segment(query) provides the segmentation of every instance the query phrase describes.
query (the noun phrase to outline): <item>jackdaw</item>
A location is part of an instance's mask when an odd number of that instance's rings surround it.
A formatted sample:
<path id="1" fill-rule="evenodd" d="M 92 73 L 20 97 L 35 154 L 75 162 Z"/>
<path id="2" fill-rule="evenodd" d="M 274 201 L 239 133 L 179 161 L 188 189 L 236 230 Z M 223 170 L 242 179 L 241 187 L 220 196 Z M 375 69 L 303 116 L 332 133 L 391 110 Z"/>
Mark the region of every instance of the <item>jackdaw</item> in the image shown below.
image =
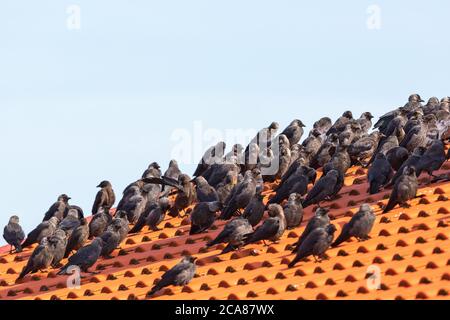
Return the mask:
<path id="1" fill-rule="evenodd" d="M 219 201 L 214 202 L 206 202 L 198 203 L 194 208 L 191 214 L 191 224 L 190 235 L 200 234 L 208 230 L 214 223 L 216 219 L 216 213 L 223 207 Z"/>
<path id="2" fill-rule="evenodd" d="M 19 217 L 14 215 L 9 219 L 9 223 L 4 228 L 3 237 L 5 240 L 10 246 L 10 254 L 11 254 L 13 250 L 13 246 L 15 248 L 15 252 L 18 253 L 22 252 L 22 245 L 21 245 L 25 238 L 25 235 L 23 230 L 19 223 L 20 223 Z"/>
<path id="3" fill-rule="evenodd" d="M 24 243 L 22 244 L 22 248 L 26 248 L 36 243 L 40 243 L 41 242 L 43 238 L 50 237 L 56 231 L 59 221 L 57 217 L 53 216 L 47 221 L 45 221 L 40 224 L 33 230 L 28 234 L 26 239 Z"/>
<path id="4" fill-rule="evenodd" d="M 79 226 L 73 231 L 68 240 L 64 257 L 65 258 L 69 257 L 72 251 L 77 250 L 84 246 L 84 245 L 87 241 L 89 237 L 89 226 L 87 221 L 84 217 L 80 222 L 80 226 Z"/>
<path id="5" fill-rule="evenodd" d="M 69 258 L 67 263 L 58 273 L 58 275 L 62 275 L 67 274 L 71 266 L 75 267 L 79 267 L 82 271 L 87 273 L 89 268 L 95 264 L 99 258 L 102 251 L 103 244 L 103 240 L 100 238 L 95 238 L 92 243 L 79 249 L 76 253 Z"/>
<path id="6" fill-rule="evenodd" d="M 47 237 L 43 237 L 41 240 L 39 245 L 35 248 L 26 265 L 23 269 L 19 276 L 17 280 L 23 279 L 27 274 L 34 273 L 38 272 L 40 270 L 44 270 L 48 268 L 51 264 L 53 260 L 53 250 L 54 252 L 53 244 L 49 241 Z M 50 219 L 57 218 L 53 217 Z"/>
<path id="7" fill-rule="evenodd" d="M 388 203 L 383 213 L 387 213 L 393 209 L 398 204 L 405 207 L 409 207 L 407 202 L 417 196 L 418 187 L 418 183 L 416 175 L 416 171 L 414 167 L 406 167 L 403 172 L 403 175 L 399 177 L 395 184 L 391 195 Z"/>
<path id="8" fill-rule="evenodd" d="M 247 235 L 245 238 L 245 245 L 267 240 L 272 242 L 276 242 L 280 240 L 284 233 L 286 229 L 286 220 L 284 214 L 283 209 L 280 205 L 276 204 L 271 204 L 268 208 L 268 213 L 270 218 L 268 219 L 259 227 L 252 233 Z"/>
<path id="9" fill-rule="evenodd" d="M 262 194 L 262 188 L 258 187 L 256 192 L 255 194 L 248 205 L 247 205 L 243 214 L 243 218 L 247 219 L 251 226 L 254 227 L 258 225 L 261 221 L 264 215 L 265 209 L 265 205 L 263 202 L 264 197 Z"/>
<path id="10" fill-rule="evenodd" d="M 103 234 L 103 233 L 111 222 L 112 218 L 108 210 L 104 209 L 105 210 L 101 210 L 96 214 L 95 214 L 89 224 L 89 238 L 92 239 L 98 237 Z"/>
<path id="11" fill-rule="evenodd" d="M 115 194 L 111 184 L 109 181 L 103 181 L 96 187 L 101 189 L 97 194 L 93 205 L 92 212 L 93 215 L 97 213 L 100 208 L 107 208 L 108 210 L 112 208 L 115 202 Z"/>
<path id="12" fill-rule="evenodd" d="M 284 207 L 284 213 L 286 220 L 286 228 L 289 230 L 300 226 L 303 220 L 304 214 L 302 204 L 302 199 L 300 194 L 293 193 L 290 196 L 287 203 Z"/>
<path id="13" fill-rule="evenodd" d="M 393 171 L 391 166 L 386 157 L 383 153 L 376 154 L 375 160 L 371 166 L 368 172 L 368 180 L 370 185 L 369 194 L 376 194 L 380 191 L 382 187 L 389 183 L 393 175 Z"/>
<path id="14" fill-rule="evenodd" d="M 58 196 L 57 202 L 54 203 L 45 214 L 43 221 L 47 221 L 51 218 L 55 216 L 60 220 L 62 220 L 66 213 L 67 213 L 69 205 L 68 203 L 71 198 L 69 197 L 65 194 Z"/>
<path id="15" fill-rule="evenodd" d="M 306 198 L 303 203 L 303 207 L 306 208 L 314 204 L 319 204 L 319 206 L 321 202 L 334 195 L 336 190 L 336 186 L 339 181 L 339 177 L 340 173 L 336 170 L 331 170 L 317 182 L 308 194 Z"/>
<path id="16" fill-rule="evenodd" d="M 330 219 L 328 215 L 329 211 L 328 209 L 322 208 L 318 208 L 315 213 L 315 215 L 308 223 L 304 231 L 297 242 L 294 246 L 293 252 L 296 252 L 301 245 L 302 245 L 305 240 L 315 229 L 320 228 L 326 228 L 330 223 Z"/>

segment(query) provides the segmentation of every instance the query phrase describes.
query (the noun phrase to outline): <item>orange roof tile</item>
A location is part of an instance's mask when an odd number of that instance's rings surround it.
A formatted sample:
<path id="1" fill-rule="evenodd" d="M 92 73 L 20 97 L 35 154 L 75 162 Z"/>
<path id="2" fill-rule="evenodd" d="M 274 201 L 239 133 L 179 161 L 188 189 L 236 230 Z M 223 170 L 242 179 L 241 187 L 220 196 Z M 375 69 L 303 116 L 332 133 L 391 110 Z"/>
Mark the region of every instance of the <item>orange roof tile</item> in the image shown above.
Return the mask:
<path id="1" fill-rule="evenodd" d="M 136 235 L 130 235 L 111 260 L 100 259 L 93 269 L 98 271 L 98 275 L 89 275 L 82 279 L 80 289 L 70 289 L 66 287 L 67 276 L 56 276 L 57 270 L 51 270 L 26 277 L 23 282 L 16 284 L 15 280 L 31 253 L 30 248 L 19 254 L 9 255 L 5 246 L 0 252 L 0 299 L 146 299 L 146 294 L 163 273 L 177 263 L 185 253 L 199 257 L 197 275 L 191 283 L 184 287 L 169 287 L 153 298 L 162 300 L 251 299 L 288 300 L 311 299 L 449 299 L 450 261 L 450 183 L 428 184 L 428 178 L 421 177 L 420 198 L 413 200 L 409 209 L 397 208 L 387 214 L 382 214 L 381 206 L 387 202 L 390 189 L 373 196 L 367 193 L 366 169 L 352 168 L 346 177 L 345 186 L 341 191 L 338 199 L 330 203 L 333 222 L 340 229 L 359 208 L 362 203 L 370 203 L 377 213 L 377 222 L 371 234 L 371 239 L 365 242 L 351 241 L 327 252 L 330 259 L 319 264 L 313 261 L 301 262 L 293 270 L 286 267 L 293 257 L 288 248 L 301 234 L 308 220 L 313 214 L 313 208 L 305 209 L 305 221 L 301 227 L 285 233 L 280 243 L 266 247 L 262 244 L 248 246 L 237 252 L 220 255 L 222 247 L 205 249 L 204 244 L 219 232 L 225 223 L 218 221 L 214 230 L 201 235 L 189 236 L 189 219 L 167 218 L 164 229 L 156 232 L 144 231 Z M 370 266 L 378 266 L 381 273 L 381 289 L 371 291 L 367 285 Z M 448 171 L 450 166 L 447 162 L 439 173 Z M 271 194 L 272 186 L 267 185 L 266 196 Z"/>

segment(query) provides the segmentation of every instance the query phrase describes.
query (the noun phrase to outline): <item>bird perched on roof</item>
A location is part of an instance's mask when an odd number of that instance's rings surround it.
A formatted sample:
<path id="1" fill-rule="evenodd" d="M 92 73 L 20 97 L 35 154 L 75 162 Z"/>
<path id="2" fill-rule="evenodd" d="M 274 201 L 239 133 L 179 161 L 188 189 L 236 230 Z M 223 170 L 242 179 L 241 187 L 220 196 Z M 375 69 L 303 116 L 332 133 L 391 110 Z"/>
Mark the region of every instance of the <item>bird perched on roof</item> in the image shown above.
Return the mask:
<path id="1" fill-rule="evenodd" d="M 302 245 L 305 240 L 315 229 L 320 228 L 326 228 L 329 224 L 330 226 L 330 219 L 328 215 L 329 211 L 328 209 L 322 208 L 318 208 L 315 213 L 315 215 L 308 223 L 303 233 L 300 237 L 296 244 L 294 246 L 293 252 L 297 252 L 299 247 Z"/>
<path id="2" fill-rule="evenodd" d="M 180 211 L 183 211 L 185 215 L 185 210 L 194 203 L 197 197 L 195 188 L 190 181 L 192 179 L 187 175 L 183 174 L 179 176 L 179 189 L 174 203 L 172 207 L 169 211 L 169 216 L 176 217 L 180 215 Z"/>
<path id="3" fill-rule="evenodd" d="M 279 128 L 279 124 L 277 122 L 273 122 L 266 128 L 264 128 L 260 130 L 257 134 L 250 142 L 246 149 L 247 151 L 252 143 L 262 147 L 269 147 Z"/>
<path id="4" fill-rule="evenodd" d="M 103 244 L 103 240 L 100 238 L 95 238 L 92 243 L 79 249 L 75 254 L 70 257 L 67 263 L 58 273 L 58 275 L 63 275 L 67 273 L 71 267 L 79 267 L 82 271 L 87 273 L 89 268 L 95 264 L 99 258 L 102 251 Z"/>
<path id="5" fill-rule="evenodd" d="M 376 154 L 375 160 L 369 169 L 368 174 L 368 180 L 370 185 L 369 192 L 371 194 L 376 194 L 380 191 L 382 187 L 389 183 L 394 173 L 390 164 L 383 153 Z"/>
<path id="6" fill-rule="evenodd" d="M 147 200 L 148 192 L 149 189 L 143 188 L 140 193 L 136 194 L 133 196 L 129 198 L 129 199 L 124 205 L 121 209 L 122 210 L 127 212 L 127 217 L 130 223 L 134 223 L 137 221 L 144 210 L 147 204 Z M 106 209 L 103 210 L 107 211 Z"/>
<path id="7" fill-rule="evenodd" d="M 226 176 L 223 182 L 218 185 L 216 190 L 219 198 L 219 201 L 223 204 L 225 203 L 227 199 L 230 195 L 233 189 L 237 183 L 237 178 L 238 174 L 234 171 L 229 171 Z"/>
<path id="8" fill-rule="evenodd" d="M 344 176 L 348 170 L 351 166 L 352 161 L 351 160 L 350 156 L 348 153 L 348 145 L 339 145 L 336 150 L 330 161 L 330 163 L 333 167 L 335 169 L 342 173 Z"/>
<path id="9" fill-rule="evenodd" d="M 302 204 L 302 198 L 300 194 L 293 193 L 289 197 L 288 201 L 283 209 L 286 221 L 286 228 L 289 230 L 300 226 L 303 220 L 304 214 Z"/>
<path id="10" fill-rule="evenodd" d="M 293 145 L 298 143 L 301 139 L 304 133 L 304 129 L 303 129 L 305 126 L 301 120 L 295 119 L 290 124 L 281 134 L 286 136 L 289 141 L 290 145 Z"/>
<path id="11" fill-rule="evenodd" d="M 333 125 L 332 120 L 328 117 L 324 117 L 314 123 L 313 128 L 319 130 L 319 132 L 323 135 L 327 133 Z"/>
<path id="12" fill-rule="evenodd" d="M 336 187 L 339 182 L 339 172 L 336 170 L 331 170 L 317 182 L 308 194 L 306 198 L 303 203 L 303 207 L 306 208 L 314 204 L 319 204 L 321 202 L 334 195 L 336 191 Z"/>
<path id="13" fill-rule="evenodd" d="M 358 140 L 354 142 L 348 147 L 347 151 L 351 159 L 353 164 L 360 164 L 365 166 L 364 161 L 368 159 L 371 159 L 374 153 L 378 146 L 381 136 L 381 132 L 375 131 L 369 135 Z"/>
<path id="14" fill-rule="evenodd" d="M 369 112 L 364 112 L 359 119 L 356 120 L 357 122 L 360 126 L 363 132 L 367 133 L 372 127 L 372 119 L 375 117 Z"/>
<path id="15" fill-rule="evenodd" d="M 72 233 L 68 239 L 68 240 L 64 256 L 64 258 L 68 258 L 72 251 L 75 251 L 79 249 L 84 246 L 84 245 L 87 241 L 89 237 L 89 225 L 86 219 L 84 217 L 80 222 L 80 226 L 77 227 Z"/>
<path id="16" fill-rule="evenodd" d="M 49 238 L 48 237 L 49 242 L 53 245 L 53 259 L 51 263 L 51 267 L 57 268 L 63 259 L 65 255 L 68 239 L 65 231 L 61 229 L 57 229 L 53 235 Z"/>
<path id="17" fill-rule="evenodd" d="M 21 245 L 25 238 L 25 235 L 23 230 L 19 223 L 20 223 L 20 220 L 18 216 L 14 215 L 15 216 L 10 217 L 8 224 L 4 227 L 3 236 L 5 240 L 10 246 L 10 254 L 11 254 L 13 250 L 12 251 L 13 246 L 15 250 L 18 253 L 22 252 L 22 245 Z"/>
<path id="18" fill-rule="evenodd" d="M 415 168 L 417 164 L 420 160 L 423 155 L 426 151 L 426 147 L 417 147 L 411 155 L 402 165 L 397 171 L 396 173 L 393 177 L 390 183 L 385 186 L 389 187 L 395 184 L 397 180 L 401 177 L 406 167 L 413 167 Z"/>
<path id="19" fill-rule="evenodd" d="M 340 235 L 333 244 L 332 247 L 337 247 L 341 244 L 349 240 L 350 238 L 355 237 L 360 241 L 369 239 L 369 235 L 372 230 L 375 223 L 376 217 L 373 210 L 369 204 L 363 204 L 360 208 L 358 212 L 352 218 L 349 223 L 344 226 L 342 231 Z"/>
<path id="20" fill-rule="evenodd" d="M 53 253 L 54 250 L 53 245 L 48 239 L 47 237 L 43 237 L 40 242 L 40 243 L 35 249 L 29 259 L 27 263 L 20 274 L 17 280 L 23 279 L 26 275 L 31 273 L 35 273 L 40 270 L 44 270 L 48 268 L 52 264 L 54 254 Z M 56 218 L 54 217 L 49 220 Z"/>
<path id="21" fill-rule="evenodd" d="M 156 162 L 152 162 L 143 174 L 142 177 L 142 179 L 149 178 L 153 177 L 160 178 L 162 174 L 160 169 L 160 165 Z"/>
<path id="22" fill-rule="evenodd" d="M 103 241 L 103 245 L 101 253 L 101 256 L 105 258 L 110 259 L 112 258 L 111 254 L 119 245 L 121 240 L 121 236 L 119 232 L 122 227 L 122 225 L 120 221 L 114 220 L 110 226 L 109 225 L 107 231 L 103 233 L 100 237 Z"/>
<path id="23" fill-rule="evenodd" d="M 434 177 L 433 173 L 441 168 L 445 161 L 447 157 L 445 151 L 445 147 L 444 143 L 440 140 L 434 140 L 429 148 L 425 152 L 419 160 L 415 166 L 417 177 L 424 171 L 428 173 L 429 175 Z"/>
<path id="24" fill-rule="evenodd" d="M 115 216 L 115 217 L 111 223 L 107 228 L 107 231 L 114 231 L 116 230 L 116 226 L 118 226 L 118 230 L 117 231 L 119 235 L 119 244 L 123 242 L 126 238 L 127 237 L 130 230 L 129 225 L 129 223 L 127 217 L 127 213 L 123 211 L 119 211 Z"/>
<path id="25" fill-rule="evenodd" d="M 309 256 L 313 256 L 315 260 L 319 262 L 326 258 L 326 252 L 330 247 L 334 239 L 334 235 L 337 230 L 334 225 L 331 224 L 327 226 L 328 227 L 315 229 L 305 240 L 300 246 L 297 251 L 296 257 L 294 259 L 289 265 L 289 268 L 293 268 L 300 261 L 309 257 Z"/>
<path id="26" fill-rule="evenodd" d="M 112 221 L 112 218 L 108 210 L 104 209 L 105 210 L 99 210 L 99 212 L 93 216 L 93 217 L 89 224 L 89 238 L 92 239 L 96 237 L 98 237 L 103 234 L 107 227 Z"/>
<path id="27" fill-rule="evenodd" d="M 62 220 L 58 226 L 58 228 L 64 231 L 70 236 L 70 235 L 73 231 L 75 229 L 81 224 L 79 217 L 78 211 L 74 209 L 69 209 L 68 215 Z"/>
<path id="28" fill-rule="evenodd" d="M 224 208 L 220 217 L 220 219 L 225 220 L 229 220 L 237 211 L 245 208 L 249 203 L 255 194 L 257 185 L 256 181 L 251 171 L 247 171 L 245 174 L 244 180 L 238 184 L 233 192 L 230 196 L 229 200 L 224 204 Z"/>
<path id="29" fill-rule="evenodd" d="M 63 218 L 67 213 L 69 206 L 68 202 L 71 198 L 69 197 L 65 194 L 59 196 L 57 200 L 49 209 L 45 214 L 43 221 L 47 221 L 51 218 L 55 216 L 60 220 L 64 219 Z"/>
<path id="30" fill-rule="evenodd" d="M 196 271 L 196 267 L 195 262 L 197 258 L 189 256 L 185 256 L 178 264 L 164 274 L 161 279 L 147 295 L 149 297 L 153 296 L 160 290 L 164 288 L 172 285 L 177 286 L 184 286 L 190 283 L 190 281 L 194 278 Z"/>
<path id="31" fill-rule="evenodd" d="M 413 152 L 414 149 L 418 147 L 422 147 L 426 146 L 428 128 L 426 124 L 422 122 L 421 124 L 416 126 L 412 128 L 404 138 L 400 144 L 400 146 L 405 147 L 409 152 Z"/>
<path id="32" fill-rule="evenodd" d="M 219 142 L 214 146 L 210 147 L 205 153 L 199 163 L 196 170 L 193 175 L 195 177 L 201 176 L 210 166 L 216 163 L 221 163 L 223 160 L 226 144 L 225 142 Z"/>
<path id="33" fill-rule="evenodd" d="M 335 152 L 338 144 L 338 135 L 336 134 L 330 134 L 322 145 L 319 150 L 316 154 L 317 155 L 313 156 L 310 162 L 310 167 L 317 169 L 324 166 L 324 165 L 330 161 L 332 156 Z"/>
<path id="34" fill-rule="evenodd" d="M 97 213 L 100 208 L 107 208 L 108 210 L 112 208 L 114 204 L 116 199 L 114 191 L 110 182 L 108 181 L 103 181 L 96 187 L 101 189 L 97 194 L 93 205 L 92 212 L 93 215 Z"/>
<path id="35" fill-rule="evenodd" d="M 440 104 L 440 100 L 436 97 L 431 97 L 428 101 L 426 105 L 423 106 L 423 111 L 425 115 L 429 114 L 433 114 L 439 111 Z"/>
<path id="36" fill-rule="evenodd" d="M 408 159 L 410 155 L 409 151 L 406 148 L 398 146 L 390 150 L 386 153 L 386 158 L 390 164 L 392 168 L 396 171 L 398 171 L 403 164 Z"/>
<path id="37" fill-rule="evenodd" d="M 41 242 L 43 238 L 50 237 L 56 231 L 59 221 L 57 217 L 53 216 L 47 221 L 45 221 L 40 224 L 33 230 L 28 234 L 26 239 L 24 243 L 22 244 L 22 248 L 26 248 L 36 243 L 40 243 Z"/>
<path id="38" fill-rule="evenodd" d="M 320 130 L 318 129 L 313 129 L 310 133 L 309 137 L 303 141 L 302 145 L 303 147 L 303 151 L 306 156 L 308 161 L 312 161 L 311 160 L 319 151 L 321 147 L 323 142 L 322 138 L 322 134 Z"/>
<path id="39" fill-rule="evenodd" d="M 175 160 L 171 160 L 168 168 L 164 174 L 163 177 L 171 179 L 175 181 L 178 181 L 180 173 L 181 175 L 182 173 L 180 169 L 179 170 L 178 162 Z M 159 196 L 160 198 L 167 197 L 173 189 L 172 187 L 165 185 L 163 185 L 161 190 L 161 194 Z"/>
<path id="40" fill-rule="evenodd" d="M 424 107 L 422 106 L 422 102 L 424 102 L 424 101 L 420 96 L 419 94 L 413 94 L 409 96 L 408 103 L 403 107 L 407 110 L 412 112 L 413 111 L 416 109 Z"/>
<path id="41" fill-rule="evenodd" d="M 272 242 L 276 242 L 280 240 L 286 229 L 286 221 L 283 209 L 280 205 L 276 204 L 269 204 L 268 209 L 269 219 L 265 220 L 265 222 L 252 233 L 247 235 L 245 239 L 245 245 L 267 240 Z"/>
<path id="42" fill-rule="evenodd" d="M 246 207 L 243 214 L 243 218 L 247 219 L 251 226 L 254 227 L 258 225 L 261 221 L 264 215 L 265 209 L 265 205 L 263 202 L 264 197 L 262 194 L 262 188 L 258 186 L 255 194 L 249 203 Z"/>
<path id="43" fill-rule="evenodd" d="M 285 182 L 282 182 L 276 190 L 276 194 L 269 200 L 269 204 L 276 203 L 280 203 L 288 198 L 293 193 L 299 194 L 302 196 L 306 194 L 308 190 L 308 186 L 310 182 L 310 177 L 306 175 L 308 172 L 309 168 L 305 167 L 299 167 L 296 172 L 289 177 Z"/>
<path id="44" fill-rule="evenodd" d="M 213 202 L 202 202 L 197 204 L 194 208 L 191 214 L 191 224 L 190 235 L 199 234 L 208 230 L 214 223 L 216 219 L 216 213 L 221 210 L 222 204 L 218 201 Z"/>
<path id="45" fill-rule="evenodd" d="M 328 131 L 326 135 L 328 136 L 331 134 L 338 134 L 344 130 L 345 130 L 346 126 L 350 121 L 354 119 L 351 111 L 347 111 L 343 113 L 343 114 L 333 125 Z"/>
<path id="46" fill-rule="evenodd" d="M 200 176 L 195 179 L 196 187 L 197 201 L 200 202 L 210 202 L 219 201 L 219 198 L 217 193 L 215 189 L 211 186 L 208 183 L 204 177 Z"/>
<path id="47" fill-rule="evenodd" d="M 161 198 L 157 204 L 151 207 L 148 211 L 147 217 L 145 219 L 145 225 L 147 225 L 150 229 L 151 230 L 156 231 L 161 230 L 157 227 L 163 222 L 167 212 L 170 208 L 170 203 L 168 198 Z M 134 226 L 136 227 L 139 225 L 137 224 Z M 135 231 L 131 233 L 134 233 L 138 231 Z"/>
<path id="48" fill-rule="evenodd" d="M 416 171 L 414 167 L 406 167 L 403 172 L 403 173 L 398 179 L 395 184 L 389 201 L 383 213 L 387 213 L 393 209 L 398 204 L 405 207 L 409 207 L 407 202 L 417 196 L 418 187 L 418 183 L 416 175 Z"/>
<path id="49" fill-rule="evenodd" d="M 225 226 L 221 233 L 213 240 L 207 243 L 207 248 L 223 243 L 227 243 L 227 247 L 223 250 L 221 254 L 225 254 L 238 249 L 244 245 L 246 236 L 253 233 L 253 229 L 250 223 L 246 218 L 238 217 L 228 222 Z"/>
<path id="50" fill-rule="evenodd" d="M 375 156 L 379 153 L 382 153 L 386 155 L 390 150 L 395 148 L 399 146 L 399 140 L 397 136 L 396 135 L 392 135 L 388 137 L 383 137 L 380 141 L 378 147 L 374 153 L 368 164 L 370 165 L 375 160 Z"/>

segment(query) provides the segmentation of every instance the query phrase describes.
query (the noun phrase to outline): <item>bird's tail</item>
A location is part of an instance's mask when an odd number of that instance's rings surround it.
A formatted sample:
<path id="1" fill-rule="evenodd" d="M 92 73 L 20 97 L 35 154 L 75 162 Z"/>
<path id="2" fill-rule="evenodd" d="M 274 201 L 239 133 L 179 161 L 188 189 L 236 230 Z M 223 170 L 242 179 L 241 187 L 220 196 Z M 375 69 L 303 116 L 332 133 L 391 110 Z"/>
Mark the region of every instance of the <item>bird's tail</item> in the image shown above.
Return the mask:
<path id="1" fill-rule="evenodd" d="M 22 245 L 22 248 L 26 248 L 32 245 L 33 243 L 28 237 Z"/>
<path id="2" fill-rule="evenodd" d="M 397 204 L 397 202 L 393 199 L 391 198 L 388 203 L 386 207 L 383 212 L 383 213 L 387 213 L 394 209 Z"/>
<path id="3" fill-rule="evenodd" d="M 299 261 L 298 257 L 295 257 L 293 261 L 290 263 L 289 263 L 288 267 L 290 268 L 294 268 L 295 266 Z"/>
<path id="4" fill-rule="evenodd" d="M 234 251 L 235 250 L 237 249 L 231 244 L 228 244 L 223 250 L 221 254 L 226 254 Z"/>
<path id="5" fill-rule="evenodd" d="M 347 232 L 343 232 L 335 241 L 331 246 L 332 248 L 336 248 L 337 247 L 346 241 L 349 240 L 349 236 L 348 236 Z"/>
<path id="6" fill-rule="evenodd" d="M 379 191 L 381 187 L 381 185 L 377 182 L 373 182 L 370 184 L 370 188 L 369 193 L 372 195 L 377 194 Z"/>
<path id="7" fill-rule="evenodd" d="M 59 275 L 65 275 L 67 271 L 68 267 L 67 265 L 63 267 L 62 267 L 58 273 L 56 274 Z"/>
<path id="8" fill-rule="evenodd" d="M 155 286 L 148 292 L 147 296 L 150 297 L 154 296 L 161 288 L 157 285 Z"/>

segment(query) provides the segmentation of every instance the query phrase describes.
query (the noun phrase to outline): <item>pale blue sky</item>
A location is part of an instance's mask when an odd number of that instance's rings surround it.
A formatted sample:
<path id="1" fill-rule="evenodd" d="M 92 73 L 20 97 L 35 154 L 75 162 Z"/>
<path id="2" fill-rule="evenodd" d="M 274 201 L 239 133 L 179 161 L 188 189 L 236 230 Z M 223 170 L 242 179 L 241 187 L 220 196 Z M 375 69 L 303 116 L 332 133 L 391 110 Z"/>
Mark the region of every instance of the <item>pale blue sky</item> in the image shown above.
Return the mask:
<path id="1" fill-rule="evenodd" d="M 449 78 L 449 19 L 450 5 L 448 1 L 271 1 L 254 0 L 202 1 L 110 1 L 91 0 L 79 1 L 12 0 L 0 2 L 0 144 L 1 156 L 0 179 L 0 225 L 5 225 L 10 214 L 18 214 L 27 232 L 41 220 L 44 213 L 60 193 L 67 193 L 88 212 L 96 192 L 95 186 L 103 179 L 110 179 L 119 194 L 127 183 L 137 178 L 149 163 L 156 160 L 166 167 L 174 142 L 170 139 L 174 128 L 191 129 L 195 120 L 203 120 L 204 126 L 218 129 L 259 128 L 276 119 L 283 125 L 298 117 L 308 124 L 325 115 L 335 117 L 348 108 L 359 114 L 368 109 L 377 115 L 404 103 L 410 93 L 418 92 L 424 97 L 450 95 Z M 69 31 L 66 27 L 66 7 L 75 3 L 81 7 L 81 31 Z M 376 3 L 381 9 L 381 30 L 371 31 L 366 27 L 367 7 Z M 192 173 L 192 165 L 184 165 L 184 169 Z"/>

